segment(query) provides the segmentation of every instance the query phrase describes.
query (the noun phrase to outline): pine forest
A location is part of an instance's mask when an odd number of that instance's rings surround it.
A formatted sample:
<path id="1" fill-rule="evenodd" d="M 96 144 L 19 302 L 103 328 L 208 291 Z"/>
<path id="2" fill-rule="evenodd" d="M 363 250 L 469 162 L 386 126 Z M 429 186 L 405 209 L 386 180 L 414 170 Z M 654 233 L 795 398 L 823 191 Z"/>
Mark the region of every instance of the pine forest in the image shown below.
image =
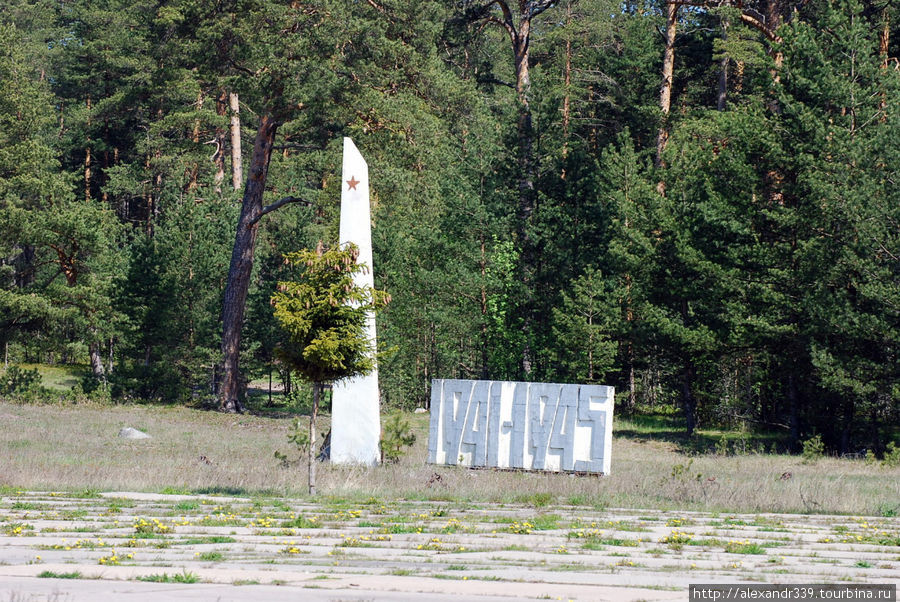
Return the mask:
<path id="1" fill-rule="evenodd" d="M 378 316 L 382 402 L 387 409 L 428 408 L 432 378 L 516 380 L 614 385 L 618 413 L 670 413 L 686 435 L 708 426 L 778 432 L 783 451 L 799 451 L 802 442 L 817 436 L 832 454 L 884 453 L 900 435 L 900 4 L 886 0 L 6 0 L 0 8 L 0 214 L 0 397 L 34 394 L 32 365 L 82 366 L 79 393 L 118 402 L 199 404 L 232 412 L 248 408 L 248 382 L 277 382 L 282 401 L 310 396 L 277 353 L 287 339 L 274 317 L 273 296 L 295 268 L 285 255 L 337 243 L 342 137 L 351 137 L 368 161 L 371 178 L 375 283 L 391 300 Z"/>

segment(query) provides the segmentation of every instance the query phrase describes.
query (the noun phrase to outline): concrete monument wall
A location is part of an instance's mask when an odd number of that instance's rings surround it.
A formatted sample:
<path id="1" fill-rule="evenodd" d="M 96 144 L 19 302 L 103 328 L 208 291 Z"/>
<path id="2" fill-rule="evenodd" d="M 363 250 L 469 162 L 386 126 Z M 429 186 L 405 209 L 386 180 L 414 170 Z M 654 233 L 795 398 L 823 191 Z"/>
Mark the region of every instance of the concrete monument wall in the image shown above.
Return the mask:
<path id="1" fill-rule="evenodd" d="M 370 374 L 336 382 L 333 386 L 332 409 L 331 461 L 340 464 L 377 464 L 380 458 L 380 410 L 378 374 L 377 369 Z M 342 186 L 339 237 L 340 244 L 353 243 L 359 247 L 358 262 L 366 265 L 369 270 L 355 275 L 354 281 L 357 285 L 374 286 L 369 189 L 369 177 L 367 164 L 352 140 L 345 137 L 343 143 Z M 370 313 L 367 318 L 366 332 L 374 347 L 376 336 L 376 325 L 374 313 Z"/>
<path id="2" fill-rule="evenodd" d="M 614 387 L 598 385 L 587 385 L 436 379 L 432 383 L 428 462 L 434 464 L 608 474 L 610 470 Z"/>

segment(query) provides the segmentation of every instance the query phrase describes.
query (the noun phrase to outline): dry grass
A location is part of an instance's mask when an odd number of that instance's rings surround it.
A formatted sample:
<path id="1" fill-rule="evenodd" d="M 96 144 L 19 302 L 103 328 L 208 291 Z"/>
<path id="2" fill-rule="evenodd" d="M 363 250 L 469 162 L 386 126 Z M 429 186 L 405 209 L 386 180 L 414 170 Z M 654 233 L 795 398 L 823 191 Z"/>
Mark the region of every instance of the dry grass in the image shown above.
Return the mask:
<path id="1" fill-rule="evenodd" d="M 733 512 L 807 512 L 876 515 L 900 513 L 900 470 L 869 466 L 860 461 L 825 458 L 812 465 L 802 464 L 799 457 L 780 455 L 700 456 L 686 457 L 670 442 L 616 436 L 613 447 L 612 474 L 601 478 L 549 474 L 472 470 L 426 465 L 427 414 L 412 417 L 419 438 L 410 453 L 397 465 L 367 468 L 323 466 L 318 470 L 320 495 L 357 499 L 427 499 L 479 502 L 528 503 L 539 506 L 554 503 L 593 506 L 699 510 Z M 306 470 L 302 463 L 285 468 L 274 458 L 275 449 L 298 457 L 286 441 L 290 419 L 227 415 L 178 407 L 75 405 L 14 405 L 0 402 L 0 486 L 49 490 L 120 490 L 177 492 L 305 495 Z M 123 426 L 132 426 L 153 435 L 148 441 L 125 441 L 116 437 Z M 319 427 L 327 431 L 327 419 Z"/>

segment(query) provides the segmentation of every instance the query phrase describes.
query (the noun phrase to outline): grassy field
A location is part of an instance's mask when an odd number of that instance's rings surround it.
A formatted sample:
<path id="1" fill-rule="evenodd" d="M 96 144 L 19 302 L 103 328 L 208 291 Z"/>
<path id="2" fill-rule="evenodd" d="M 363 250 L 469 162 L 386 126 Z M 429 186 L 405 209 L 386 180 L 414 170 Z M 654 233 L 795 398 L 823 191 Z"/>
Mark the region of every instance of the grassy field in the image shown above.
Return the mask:
<path id="1" fill-rule="evenodd" d="M 862 461 L 825 458 L 806 465 L 799 456 L 751 453 L 734 455 L 690 454 L 665 430 L 626 420 L 616 420 L 611 475 L 597 477 L 466 469 L 425 464 L 428 415 L 410 415 L 417 437 L 416 444 L 398 464 L 374 467 L 340 467 L 324 464 L 317 471 L 321 498 L 359 500 L 370 499 L 521 503 L 539 506 L 562 504 L 600 508 L 618 507 L 743 512 L 833 513 L 895 517 L 900 511 L 900 469 L 866 464 Z M 273 456 L 276 450 L 296 459 L 299 453 L 286 440 L 293 419 L 287 417 L 237 416 L 180 407 L 132 405 L 69 404 L 20 405 L 0 402 L 0 485 L 10 490 L 122 490 L 177 493 L 273 494 L 304 498 L 307 473 L 302 461 L 285 466 Z M 128 425 L 151 434 L 149 440 L 129 441 L 117 438 L 118 431 Z M 327 416 L 320 423 L 321 432 L 328 431 Z"/>
<path id="2" fill-rule="evenodd" d="M 87 365 L 61 365 L 39 364 L 18 364 L 18 367 L 24 370 L 38 370 L 41 377 L 40 385 L 52 392 L 59 393 L 68 391 L 74 386 L 81 382 L 83 378 L 91 374 L 90 369 Z"/>

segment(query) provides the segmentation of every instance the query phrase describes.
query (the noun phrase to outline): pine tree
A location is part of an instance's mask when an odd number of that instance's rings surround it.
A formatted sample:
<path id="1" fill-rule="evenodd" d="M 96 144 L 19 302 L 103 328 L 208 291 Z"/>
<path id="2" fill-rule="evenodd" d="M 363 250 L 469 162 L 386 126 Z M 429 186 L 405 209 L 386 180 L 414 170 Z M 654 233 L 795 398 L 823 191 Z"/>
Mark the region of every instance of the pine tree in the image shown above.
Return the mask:
<path id="1" fill-rule="evenodd" d="M 288 254 L 284 259 L 301 270 L 297 280 L 280 282 L 279 289 L 272 298 L 275 318 L 288 339 L 278 352 L 281 358 L 304 380 L 313 385 L 313 404 L 310 416 L 308 461 L 309 473 L 309 494 L 316 495 L 315 451 L 316 435 L 315 426 L 321 392 L 324 386 L 340 379 L 369 373 L 375 368 L 376 354 L 366 332 L 367 315 L 383 307 L 389 299 L 385 292 L 354 284 L 353 275 L 369 268 L 357 262 L 358 248 L 351 244 L 346 248 L 325 250 L 321 242 L 315 251 L 306 250 Z"/>

